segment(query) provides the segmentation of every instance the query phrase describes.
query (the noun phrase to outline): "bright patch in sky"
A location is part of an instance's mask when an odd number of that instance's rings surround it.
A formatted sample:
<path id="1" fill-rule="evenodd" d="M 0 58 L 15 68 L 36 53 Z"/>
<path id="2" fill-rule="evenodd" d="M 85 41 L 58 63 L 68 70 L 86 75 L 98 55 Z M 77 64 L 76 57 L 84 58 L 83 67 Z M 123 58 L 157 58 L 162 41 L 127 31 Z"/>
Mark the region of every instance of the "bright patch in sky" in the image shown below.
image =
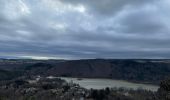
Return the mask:
<path id="1" fill-rule="evenodd" d="M 2 9 L 4 14 L 5 16 L 6 14 L 6 17 L 12 20 L 18 19 L 22 17 L 22 16 L 26 16 L 26 15 L 31 13 L 27 5 L 21 0 L 15 0 L 17 1 L 11 0 L 8 0 L 3 2 L 6 2 L 6 5 L 2 5 L 4 6 L 4 9 Z"/>

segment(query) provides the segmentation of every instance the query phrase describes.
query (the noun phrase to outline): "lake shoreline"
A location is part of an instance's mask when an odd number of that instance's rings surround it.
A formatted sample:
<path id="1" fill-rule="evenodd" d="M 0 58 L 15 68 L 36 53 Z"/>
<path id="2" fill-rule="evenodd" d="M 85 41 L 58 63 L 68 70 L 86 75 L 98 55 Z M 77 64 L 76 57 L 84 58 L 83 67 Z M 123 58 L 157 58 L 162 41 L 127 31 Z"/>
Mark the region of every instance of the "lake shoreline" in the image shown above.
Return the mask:
<path id="1" fill-rule="evenodd" d="M 62 77 L 71 78 L 69 77 L 74 78 L 81 78 L 94 79 L 106 79 L 113 80 L 122 81 L 134 83 L 139 84 L 144 84 L 149 85 L 147 84 L 152 85 L 159 86 L 160 83 L 158 82 L 159 83 L 151 82 L 145 82 L 134 80 L 118 79 L 114 78 L 102 77 L 82 77 L 68 76 L 56 76 L 58 77 Z"/>
<path id="2" fill-rule="evenodd" d="M 63 79 L 68 82 L 72 82 L 78 84 L 83 87 L 87 88 L 88 89 L 92 88 L 97 89 L 102 89 L 107 87 L 112 88 L 116 87 L 118 88 L 123 87 L 131 89 L 135 89 L 136 90 L 141 88 L 142 89 L 146 90 L 157 91 L 157 90 L 159 86 L 150 84 L 147 84 L 135 83 L 124 80 L 117 80 L 102 78 L 88 78 L 72 77 L 57 77 Z"/>

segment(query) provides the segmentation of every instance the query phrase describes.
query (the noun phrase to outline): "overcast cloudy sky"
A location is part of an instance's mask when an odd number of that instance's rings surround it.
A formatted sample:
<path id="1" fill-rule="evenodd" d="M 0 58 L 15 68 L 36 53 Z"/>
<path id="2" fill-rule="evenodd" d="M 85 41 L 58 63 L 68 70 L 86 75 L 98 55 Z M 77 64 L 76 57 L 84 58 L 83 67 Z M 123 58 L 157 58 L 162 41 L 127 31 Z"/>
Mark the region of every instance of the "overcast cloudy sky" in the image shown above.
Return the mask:
<path id="1" fill-rule="evenodd" d="M 24 58 L 59 58 L 69 59 L 92 58 L 170 58 L 170 0 L 0 0 L 0 57 L 15 58 L 15 57 Z"/>

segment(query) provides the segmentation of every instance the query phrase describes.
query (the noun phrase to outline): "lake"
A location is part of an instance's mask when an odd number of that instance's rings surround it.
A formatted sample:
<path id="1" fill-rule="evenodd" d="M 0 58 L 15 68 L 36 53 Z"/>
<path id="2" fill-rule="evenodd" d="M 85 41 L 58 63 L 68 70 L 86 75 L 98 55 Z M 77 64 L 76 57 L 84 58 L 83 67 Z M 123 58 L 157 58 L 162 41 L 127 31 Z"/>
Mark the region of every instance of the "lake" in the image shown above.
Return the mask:
<path id="1" fill-rule="evenodd" d="M 71 81 L 74 83 L 78 84 L 82 87 L 86 88 L 87 89 L 92 89 L 90 88 L 97 89 L 102 89 L 107 87 L 114 88 L 114 87 L 118 88 L 123 87 L 128 89 L 132 89 L 136 90 L 140 88 L 141 89 L 149 90 L 154 91 L 158 91 L 156 90 L 160 87 L 159 86 L 148 84 L 141 84 L 129 82 L 121 80 L 106 79 L 102 79 L 86 78 L 81 78 L 81 79 L 69 77 L 59 77 L 62 79 L 68 82 L 72 82 Z"/>

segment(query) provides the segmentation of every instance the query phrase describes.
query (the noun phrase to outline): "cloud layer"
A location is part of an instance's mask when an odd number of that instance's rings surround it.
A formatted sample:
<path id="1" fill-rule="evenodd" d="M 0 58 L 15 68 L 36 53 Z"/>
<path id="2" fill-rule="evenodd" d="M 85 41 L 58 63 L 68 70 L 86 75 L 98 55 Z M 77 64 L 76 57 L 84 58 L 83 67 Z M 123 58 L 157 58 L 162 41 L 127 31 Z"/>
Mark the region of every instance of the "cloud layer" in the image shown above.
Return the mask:
<path id="1" fill-rule="evenodd" d="M 169 43 L 170 37 L 170 13 L 169 15 L 170 4 L 169 0 L 92 0 L 25 0 L 0 0 L 0 56 L 2 57 L 47 58 L 59 58 L 69 59 L 92 58 L 170 58 L 170 47 Z"/>

